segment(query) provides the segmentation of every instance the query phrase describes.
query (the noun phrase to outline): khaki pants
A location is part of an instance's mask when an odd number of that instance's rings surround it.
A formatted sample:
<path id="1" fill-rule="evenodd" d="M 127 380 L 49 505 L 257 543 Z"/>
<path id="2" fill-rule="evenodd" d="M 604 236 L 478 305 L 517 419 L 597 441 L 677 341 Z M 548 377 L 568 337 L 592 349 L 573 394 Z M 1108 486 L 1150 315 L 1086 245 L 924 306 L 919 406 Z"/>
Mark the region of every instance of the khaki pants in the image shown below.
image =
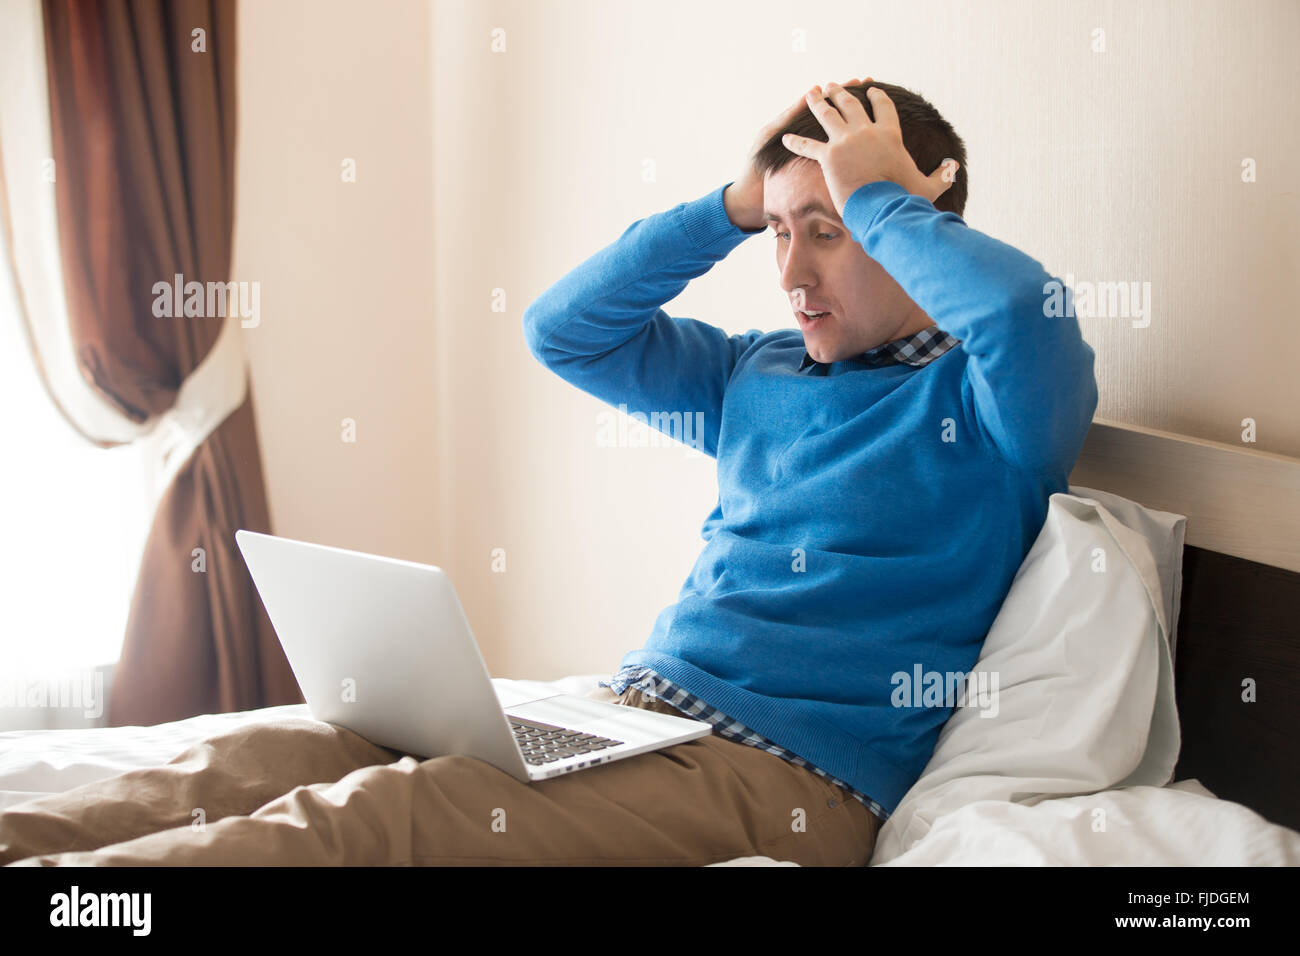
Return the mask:
<path id="1" fill-rule="evenodd" d="M 756 854 L 807 865 L 864 866 L 873 851 L 879 821 L 864 805 L 830 782 L 765 751 L 714 735 L 529 785 L 474 757 L 442 756 L 422 761 L 369 743 L 348 730 L 312 720 L 285 718 L 253 724 L 201 742 L 160 767 L 138 770 L 15 806 L 0 814 L 0 864 L 50 865 L 703 865 Z M 680 715 L 679 711 L 630 688 L 621 698 L 601 687 L 588 696 Z"/>

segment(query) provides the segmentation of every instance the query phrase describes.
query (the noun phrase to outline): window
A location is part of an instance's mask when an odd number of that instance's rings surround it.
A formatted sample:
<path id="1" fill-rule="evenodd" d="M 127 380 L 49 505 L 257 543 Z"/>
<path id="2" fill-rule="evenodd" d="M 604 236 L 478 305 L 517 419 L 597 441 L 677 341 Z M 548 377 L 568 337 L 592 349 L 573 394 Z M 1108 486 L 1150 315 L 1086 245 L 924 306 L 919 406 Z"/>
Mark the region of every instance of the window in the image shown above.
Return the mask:
<path id="1" fill-rule="evenodd" d="M 0 407 L 3 411 L 3 462 L 0 466 L 0 499 L 4 529 L 0 547 L 0 676 L 38 679 L 115 662 L 119 656 L 136 575 L 155 504 L 142 450 L 132 444 L 106 450 L 87 443 L 66 421 L 50 399 L 34 363 L 19 312 L 9 255 L 0 229 Z"/>

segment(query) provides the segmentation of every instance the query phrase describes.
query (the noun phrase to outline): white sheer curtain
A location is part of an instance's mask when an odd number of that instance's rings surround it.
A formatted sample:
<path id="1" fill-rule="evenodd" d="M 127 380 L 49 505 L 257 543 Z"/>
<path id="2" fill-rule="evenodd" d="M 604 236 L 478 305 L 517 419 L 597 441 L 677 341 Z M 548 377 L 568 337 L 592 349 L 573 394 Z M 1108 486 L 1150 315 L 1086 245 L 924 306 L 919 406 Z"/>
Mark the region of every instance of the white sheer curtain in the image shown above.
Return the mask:
<path id="1" fill-rule="evenodd" d="M 0 691 L 0 729 L 76 725 L 84 707 L 27 706 L 30 695 L 44 693 L 61 681 L 80 679 L 91 669 L 117 661 L 133 586 L 154 505 L 149 464 L 140 445 L 130 444 L 105 450 L 88 443 L 58 414 L 38 376 L 19 316 L 8 250 L 0 229 L 0 405 L 4 420 L 3 465 L 0 469 L 0 504 L 4 529 L 0 551 L 0 679 L 10 684 Z M 49 681 L 50 688 L 31 685 Z"/>
<path id="2" fill-rule="evenodd" d="M 138 444 L 102 449 L 81 438 L 56 409 L 40 381 L 18 315 L 8 248 L 4 248 L 4 230 L 0 230 L 0 406 L 4 411 L 4 467 L 0 467 L 0 501 L 4 508 L 4 532 L 0 563 L 0 681 L 0 730 L 48 726 L 70 726 L 99 723 L 85 706 L 50 706 L 66 681 L 85 680 L 88 672 L 117 660 L 139 563 L 153 508 L 150 465 Z"/>
<path id="3" fill-rule="evenodd" d="M 156 500 L 149 449 L 135 443 L 105 450 L 86 437 L 129 442 L 143 431 L 94 394 L 77 372 L 68 334 L 56 229 L 42 23 L 39 0 L 5 0 L 0 6 L 0 212 L 8 224 L 0 223 L 0 406 L 4 428 L 0 457 L 0 720 L 0 729 L 101 725 L 112 665 L 119 655 L 136 574 Z M 63 414 L 54 403 L 37 367 L 27 329 L 32 328 L 48 381 L 59 391 Z M 26 270 L 21 301 L 12 269 L 16 261 Z M 19 310 L 25 303 L 32 323 L 26 325 Z"/>
<path id="4" fill-rule="evenodd" d="M 63 282 L 55 198 L 44 33 L 40 0 L 0 0 L 0 232 L 13 247 L 0 249 L 0 400 L 7 432 L 0 461 L 0 494 L 6 526 L 0 546 L 0 730 L 16 727 L 15 683 L 21 673 L 42 681 L 81 676 L 117 661 L 144 543 L 159 501 L 187 460 L 247 397 L 247 373 L 239 315 L 229 315 L 213 348 L 181 384 L 172 407 L 144 422 L 132 421 L 91 387 L 82 375 L 74 355 Z M 77 726 L 63 710 L 37 706 L 21 719 L 24 726 Z"/>

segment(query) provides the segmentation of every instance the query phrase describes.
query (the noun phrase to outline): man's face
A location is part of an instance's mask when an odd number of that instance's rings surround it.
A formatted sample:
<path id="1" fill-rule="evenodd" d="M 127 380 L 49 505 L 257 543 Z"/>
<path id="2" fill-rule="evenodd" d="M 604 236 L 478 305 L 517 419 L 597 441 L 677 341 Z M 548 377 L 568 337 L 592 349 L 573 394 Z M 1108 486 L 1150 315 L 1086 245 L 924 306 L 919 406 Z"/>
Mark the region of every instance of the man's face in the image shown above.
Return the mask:
<path id="1" fill-rule="evenodd" d="M 775 237 L 776 259 L 781 275 L 781 285 L 787 294 L 811 358 L 826 364 L 854 356 L 877 346 L 901 338 L 934 324 L 888 273 L 862 249 L 836 213 L 820 167 L 816 162 L 795 160 L 780 171 L 766 175 L 764 190 L 765 213 Z M 812 321 L 804 311 L 830 313 Z M 820 204 L 820 209 L 804 210 L 810 204 Z"/>

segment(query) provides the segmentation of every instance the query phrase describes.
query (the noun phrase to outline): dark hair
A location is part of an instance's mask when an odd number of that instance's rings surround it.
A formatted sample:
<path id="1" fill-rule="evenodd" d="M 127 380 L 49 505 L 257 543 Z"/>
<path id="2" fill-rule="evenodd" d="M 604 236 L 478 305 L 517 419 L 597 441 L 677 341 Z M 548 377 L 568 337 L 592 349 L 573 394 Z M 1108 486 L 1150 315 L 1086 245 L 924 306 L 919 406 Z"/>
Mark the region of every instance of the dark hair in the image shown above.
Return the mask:
<path id="1" fill-rule="evenodd" d="M 912 91 L 891 84 L 872 81 L 868 84 L 850 86 L 844 88 L 863 103 L 868 116 L 874 120 L 874 111 L 865 91 L 873 86 L 880 88 L 890 97 L 898 114 L 904 146 L 924 176 L 932 174 L 946 157 L 954 159 L 960 164 L 951 186 L 933 203 L 936 209 L 962 215 L 966 204 L 968 176 L 964 143 L 951 126 L 927 100 Z M 779 171 L 794 161 L 813 162 L 788 150 L 781 138 L 787 132 L 826 143 L 827 135 L 819 121 L 806 106 L 786 127 L 776 133 L 756 154 L 754 164 L 760 174 Z"/>

